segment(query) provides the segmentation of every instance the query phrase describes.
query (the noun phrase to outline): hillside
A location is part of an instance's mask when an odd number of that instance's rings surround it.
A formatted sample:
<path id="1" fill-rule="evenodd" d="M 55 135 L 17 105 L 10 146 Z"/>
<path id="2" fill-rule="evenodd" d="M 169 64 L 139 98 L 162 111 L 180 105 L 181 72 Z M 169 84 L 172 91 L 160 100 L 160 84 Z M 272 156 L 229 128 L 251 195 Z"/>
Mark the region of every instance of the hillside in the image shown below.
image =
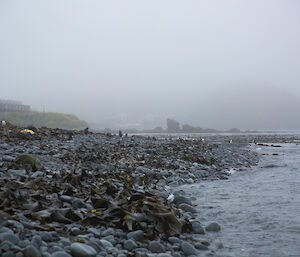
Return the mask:
<path id="1" fill-rule="evenodd" d="M 49 113 L 33 112 L 0 112 L 0 119 L 5 120 L 15 125 L 22 126 L 27 126 L 32 125 L 36 127 L 40 127 L 45 126 L 51 128 L 77 129 L 81 129 L 88 126 L 87 122 L 80 120 L 74 115 L 70 114 L 56 113 L 47 112 Z"/>

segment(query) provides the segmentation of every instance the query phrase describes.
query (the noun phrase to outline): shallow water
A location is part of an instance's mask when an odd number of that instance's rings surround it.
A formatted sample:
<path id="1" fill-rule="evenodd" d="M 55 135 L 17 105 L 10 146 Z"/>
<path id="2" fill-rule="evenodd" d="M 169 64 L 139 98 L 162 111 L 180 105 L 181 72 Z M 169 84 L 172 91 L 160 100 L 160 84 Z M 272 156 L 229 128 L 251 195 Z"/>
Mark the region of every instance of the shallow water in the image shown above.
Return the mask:
<path id="1" fill-rule="evenodd" d="M 251 257 L 262 256 L 283 257 L 287 256 L 300 257 L 300 144 L 280 144 L 283 146 L 279 148 L 252 145 L 251 147 L 262 153 L 269 154 L 263 156 L 258 166 L 250 168 L 246 171 L 238 171 L 232 174 L 228 180 L 203 182 L 198 184 L 181 186 L 180 188 L 193 195 L 196 199 L 195 203 L 199 205 L 200 220 L 204 224 L 214 221 L 218 222 L 222 228 L 221 232 L 212 235 L 212 239 L 216 242 L 221 242 L 225 247 L 217 251 L 218 256 L 236 256 L 240 257 L 247 256 Z"/>

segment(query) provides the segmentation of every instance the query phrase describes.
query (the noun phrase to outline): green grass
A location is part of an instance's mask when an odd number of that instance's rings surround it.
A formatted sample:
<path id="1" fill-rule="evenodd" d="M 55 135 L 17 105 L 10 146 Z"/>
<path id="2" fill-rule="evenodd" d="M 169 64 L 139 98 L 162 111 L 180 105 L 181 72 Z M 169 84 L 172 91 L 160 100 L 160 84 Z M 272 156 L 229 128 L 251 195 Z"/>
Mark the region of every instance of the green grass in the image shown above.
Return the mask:
<path id="1" fill-rule="evenodd" d="M 40 127 L 45 126 L 51 128 L 77 129 L 81 129 L 88 126 L 87 122 L 80 120 L 74 115 L 70 114 L 56 113 L 49 112 L 45 113 L 37 112 L 0 112 L 0 120 L 6 120 L 12 124 L 25 127 L 26 126 L 32 125 L 36 127 Z"/>

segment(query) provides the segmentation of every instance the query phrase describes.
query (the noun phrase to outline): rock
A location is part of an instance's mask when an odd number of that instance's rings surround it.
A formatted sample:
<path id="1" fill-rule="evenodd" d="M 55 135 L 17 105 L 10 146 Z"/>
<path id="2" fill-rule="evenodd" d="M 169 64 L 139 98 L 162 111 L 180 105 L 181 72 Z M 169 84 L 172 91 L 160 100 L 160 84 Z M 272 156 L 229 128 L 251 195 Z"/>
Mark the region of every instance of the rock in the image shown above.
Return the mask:
<path id="1" fill-rule="evenodd" d="M 15 227 L 18 233 L 25 231 L 24 230 L 24 225 L 21 223 L 15 220 L 8 220 L 8 223 L 9 225 L 14 227 L 14 229 Z"/>
<path id="2" fill-rule="evenodd" d="M 192 228 L 193 233 L 198 234 L 205 234 L 204 230 L 201 225 L 200 222 L 197 221 L 193 221 L 191 222 Z"/>
<path id="3" fill-rule="evenodd" d="M 13 252 L 9 251 L 10 252 L 6 252 L 1 255 L 3 257 L 15 257 L 15 254 Z"/>
<path id="4" fill-rule="evenodd" d="M 131 251 L 136 248 L 137 248 L 137 244 L 131 239 L 127 239 L 129 240 L 125 240 L 123 244 L 123 246 L 126 250 Z"/>
<path id="5" fill-rule="evenodd" d="M 193 245 L 188 242 L 182 242 L 181 247 L 181 249 L 186 257 L 187 256 L 196 255 L 197 257 L 197 251 Z"/>
<path id="6" fill-rule="evenodd" d="M 156 256 L 159 257 L 171 257 L 173 256 L 167 253 L 160 253 Z"/>
<path id="7" fill-rule="evenodd" d="M 8 232 L 3 232 L 5 233 L 1 233 L 0 236 L 0 241 L 8 241 L 16 245 L 19 243 L 19 239 L 15 234 Z"/>
<path id="8" fill-rule="evenodd" d="M 3 161 L 11 162 L 15 161 L 15 158 L 11 156 L 7 155 L 3 155 L 2 158 Z"/>
<path id="9" fill-rule="evenodd" d="M 184 196 L 179 195 L 175 194 L 174 193 L 175 198 L 174 196 L 174 203 L 177 205 L 179 205 L 183 203 L 190 205 L 192 205 L 192 203 L 190 199 Z"/>
<path id="10" fill-rule="evenodd" d="M 4 241 L 0 244 L 0 252 L 3 251 L 7 251 L 11 249 L 12 247 L 13 249 L 14 244 L 11 242 L 6 240 Z"/>
<path id="11" fill-rule="evenodd" d="M 74 257 L 92 257 L 96 256 L 97 252 L 96 253 L 95 249 L 88 245 L 81 243 L 74 243 L 72 244 L 71 245 L 71 252 Z"/>
<path id="12" fill-rule="evenodd" d="M 95 235 L 93 236 L 100 237 L 101 233 L 100 231 L 101 230 L 91 227 L 86 230 L 88 231 L 86 232 L 91 233 Z"/>
<path id="13" fill-rule="evenodd" d="M 39 235 L 35 235 L 35 237 L 34 235 L 31 241 L 32 245 L 33 245 L 38 249 L 40 248 L 42 244 L 42 240 L 40 236 Z"/>
<path id="14" fill-rule="evenodd" d="M 70 257 L 72 256 L 64 251 L 56 251 L 58 252 L 54 252 L 51 256 L 52 257 Z"/>
<path id="15" fill-rule="evenodd" d="M 24 170 L 19 170 L 9 169 L 8 172 L 10 174 L 17 177 L 22 177 L 26 178 L 27 177 L 26 175 L 26 171 Z"/>
<path id="16" fill-rule="evenodd" d="M 102 232 L 102 236 L 105 237 L 109 235 L 113 235 L 114 233 L 114 229 L 113 228 L 109 228 L 107 229 Z"/>
<path id="17" fill-rule="evenodd" d="M 179 238 L 175 237 L 169 237 L 168 240 L 169 242 L 175 244 L 176 243 L 180 243 L 181 241 Z"/>
<path id="18" fill-rule="evenodd" d="M 137 230 L 135 231 L 129 232 L 127 235 L 127 237 L 128 239 L 132 239 L 136 241 L 140 241 L 144 240 L 144 232 L 141 230 Z"/>
<path id="19" fill-rule="evenodd" d="M 74 209 L 85 208 L 85 204 L 83 200 L 78 198 L 74 199 L 72 202 L 72 206 Z"/>
<path id="20" fill-rule="evenodd" d="M 197 243 L 196 245 L 195 243 L 195 248 L 199 250 L 208 250 L 208 247 L 207 246 L 202 244 L 203 243 Z"/>
<path id="21" fill-rule="evenodd" d="M 113 244 L 110 242 L 104 239 L 101 239 L 100 241 L 101 245 L 105 248 L 109 247 L 113 247 Z"/>
<path id="22" fill-rule="evenodd" d="M 26 257 L 28 256 L 29 257 L 41 257 L 41 253 L 40 252 L 36 247 L 32 245 L 28 245 L 24 250 L 23 253 L 24 253 Z"/>
<path id="23" fill-rule="evenodd" d="M 192 206 L 185 203 L 181 203 L 178 207 L 183 210 L 187 212 L 193 213 L 197 213 L 198 212 L 196 208 Z"/>
<path id="24" fill-rule="evenodd" d="M 148 246 L 148 249 L 153 253 L 160 253 L 165 252 L 165 249 L 163 245 L 158 241 L 151 241 Z"/>
<path id="25" fill-rule="evenodd" d="M 72 203 L 73 197 L 66 195 L 62 195 L 58 197 L 60 198 L 59 199 L 64 202 Z"/>
<path id="26" fill-rule="evenodd" d="M 215 223 L 212 223 L 207 226 L 206 226 L 205 230 L 208 232 L 218 232 L 222 229 L 221 228 L 219 224 L 214 222 Z"/>

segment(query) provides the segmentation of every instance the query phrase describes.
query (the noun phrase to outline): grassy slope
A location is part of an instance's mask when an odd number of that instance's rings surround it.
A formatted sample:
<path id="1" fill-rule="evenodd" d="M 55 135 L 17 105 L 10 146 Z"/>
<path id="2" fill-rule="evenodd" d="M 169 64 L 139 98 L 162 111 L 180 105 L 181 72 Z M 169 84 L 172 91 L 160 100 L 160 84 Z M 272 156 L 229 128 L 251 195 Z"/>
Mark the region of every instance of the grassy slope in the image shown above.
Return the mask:
<path id="1" fill-rule="evenodd" d="M 86 127 L 89 125 L 85 121 L 79 120 L 75 115 L 58 113 L 53 113 L 27 112 L 21 113 L 23 112 L 0 112 L 0 120 L 5 120 L 15 125 L 23 126 L 27 126 L 32 125 L 38 127 L 47 126 L 45 127 L 54 128 L 77 129 L 81 129 Z"/>

